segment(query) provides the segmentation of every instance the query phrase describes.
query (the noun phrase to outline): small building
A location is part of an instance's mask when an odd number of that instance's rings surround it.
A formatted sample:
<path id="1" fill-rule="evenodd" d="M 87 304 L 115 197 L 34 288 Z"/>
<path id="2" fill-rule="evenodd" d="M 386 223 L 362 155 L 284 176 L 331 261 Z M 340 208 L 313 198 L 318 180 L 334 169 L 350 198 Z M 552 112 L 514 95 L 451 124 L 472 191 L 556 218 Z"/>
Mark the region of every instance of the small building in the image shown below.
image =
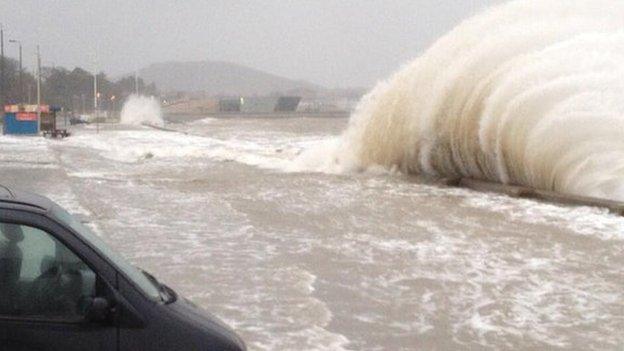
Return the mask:
<path id="1" fill-rule="evenodd" d="M 163 104 L 163 112 L 168 115 L 181 115 L 185 114 L 190 115 L 197 114 L 201 115 L 215 113 L 219 111 L 219 100 L 215 98 L 201 98 L 197 99 L 180 100 L 167 104 Z"/>
<path id="2" fill-rule="evenodd" d="M 56 130 L 56 112 L 60 109 L 46 105 L 40 105 L 41 124 L 39 123 L 38 116 L 37 105 L 18 104 L 20 105 L 8 105 L 4 106 L 3 130 L 3 134 L 16 135 L 35 135 L 39 133 L 41 128 L 42 132 Z"/>
<path id="3" fill-rule="evenodd" d="M 240 111 L 244 113 L 269 113 L 274 112 L 278 99 L 278 97 L 270 97 L 241 97 L 240 100 L 241 104 Z"/>
<path id="4" fill-rule="evenodd" d="M 296 111 L 299 104 L 301 100 L 301 97 L 297 96 L 280 96 L 275 106 L 274 111 L 277 112 L 292 112 Z"/>
<path id="5" fill-rule="evenodd" d="M 3 134 L 31 135 L 38 134 L 39 130 L 37 111 L 37 105 L 27 105 L 21 104 L 19 105 L 7 105 L 4 107 Z M 42 110 L 43 112 L 43 105 Z"/>
<path id="6" fill-rule="evenodd" d="M 240 112 L 241 110 L 241 100 L 243 99 L 239 98 L 234 99 L 228 98 L 230 99 L 220 99 L 219 102 L 219 111 L 222 112 Z"/>
<path id="7" fill-rule="evenodd" d="M 294 96 L 266 96 L 264 97 L 248 97 L 224 98 L 219 100 L 219 112 L 240 112 L 244 114 L 268 114 L 278 112 L 295 112 L 302 97 Z"/>

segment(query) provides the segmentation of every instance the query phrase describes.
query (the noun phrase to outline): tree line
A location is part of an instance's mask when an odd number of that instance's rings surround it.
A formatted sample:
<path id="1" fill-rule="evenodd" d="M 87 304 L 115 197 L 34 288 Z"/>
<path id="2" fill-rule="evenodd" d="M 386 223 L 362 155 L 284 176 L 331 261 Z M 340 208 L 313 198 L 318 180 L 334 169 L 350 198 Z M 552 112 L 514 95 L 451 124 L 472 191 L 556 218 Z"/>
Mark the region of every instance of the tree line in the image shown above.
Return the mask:
<path id="1" fill-rule="evenodd" d="M 79 67 L 70 70 L 63 67 L 42 67 L 41 76 L 41 103 L 57 106 L 76 113 L 91 113 L 94 108 L 94 79 L 93 74 Z M 24 69 L 20 75 L 19 62 L 14 59 L 5 57 L 3 64 L 3 73 L 0 79 L 0 106 L 8 104 L 27 103 L 36 104 L 37 99 L 36 90 L 36 78 L 34 74 Z M 98 97 L 98 110 L 119 110 L 127 97 L 135 92 L 135 76 L 126 76 L 116 80 L 109 79 L 105 73 L 101 72 L 97 74 Z M 138 77 L 138 86 L 141 94 L 150 95 L 158 95 L 158 90 L 154 84 L 146 84 L 142 79 Z"/>

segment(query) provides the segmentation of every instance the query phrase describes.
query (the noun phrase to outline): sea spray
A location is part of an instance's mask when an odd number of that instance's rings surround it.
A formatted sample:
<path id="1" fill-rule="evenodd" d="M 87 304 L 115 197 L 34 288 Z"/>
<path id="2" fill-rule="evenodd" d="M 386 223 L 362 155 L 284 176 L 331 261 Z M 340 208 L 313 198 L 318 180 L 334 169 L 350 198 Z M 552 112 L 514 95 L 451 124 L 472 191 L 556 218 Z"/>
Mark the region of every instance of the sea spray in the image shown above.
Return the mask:
<path id="1" fill-rule="evenodd" d="M 121 123 L 124 124 L 134 125 L 149 124 L 159 126 L 164 126 L 160 104 L 156 98 L 138 95 L 131 95 L 125 102 L 121 112 Z"/>
<path id="2" fill-rule="evenodd" d="M 460 25 L 438 41 L 420 57 L 407 65 L 364 97 L 354 112 L 347 129 L 331 151 L 324 150 L 328 160 L 322 163 L 332 171 L 368 169 L 380 165 L 389 169 L 396 168 L 404 172 L 449 177 L 468 177 L 528 186 L 568 193 L 624 200 L 624 3 L 616 0 L 519 0 L 492 8 Z M 302 157 L 312 159 L 308 150 Z"/>

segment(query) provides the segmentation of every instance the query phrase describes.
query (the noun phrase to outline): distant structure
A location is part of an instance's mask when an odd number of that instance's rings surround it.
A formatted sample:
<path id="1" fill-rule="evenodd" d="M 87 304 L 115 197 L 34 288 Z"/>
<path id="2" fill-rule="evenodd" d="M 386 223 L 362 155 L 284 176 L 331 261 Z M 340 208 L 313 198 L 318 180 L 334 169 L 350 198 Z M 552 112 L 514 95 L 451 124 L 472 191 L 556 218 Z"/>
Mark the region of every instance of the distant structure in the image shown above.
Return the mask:
<path id="1" fill-rule="evenodd" d="M 229 98 L 227 99 L 219 99 L 218 102 L 218 112 L 241 112 L 241 110 L 242 102 L 244 98 L 239 98 L 231 99 L 233 98 Z"/>
<path id="2" fill-rule="evenodd" d="M 21 104 L 17 105 L 8 105 L 4 106 L 3 130 L 3 134 L 38 134 L 40 125 L 39 122 L 37 105 L 32 105 Z M 46 114 L 50 112 L 50 109 L 48 105 L 41 105 L 42 118 Z"/>
<path id="3" fill-rule="evenodd" d="M 359 98 L 345 97 L 319 97 L 315 98 L 311 98 L 305 99 L 299 104 L 298 109 L 299 112 L 316 113 L 337 112 L 342 111 L 349 113 L 353 111 L 359 102 Z"/>
<path id="4" fill-rule="evenodd" d="M 35 135 L 39 133 L 39 127 L 37 111 L 37 105 L 21 105 L 8 105 L 4 106 L 3 130 L 3 134 L 16 135 Z M 42 106 L 42 110 L 46 111 L 49 109 Z"/>
<path id="5" fill-rule="evenodd" d="M 296 111 L 300 101 L 301 101 L 301 97 L 297 96 L 281 96 L 277 97 L 250 97 L 248 98 L 240 97 L 240 112 L 247 113 L 260 113 L 283 112 L 292 112 Z"/>
<path id="6" fill-rule="evenodd" d="M 289 112 L 296 111 L 301 100 L 301 97 L 295 96 L 282 96 L 284 97 L 279 97 L 276 105 L 275 106 L 275 111 L 278 112 Z"/>
<path id="7" fill-rule="evenodd" d="M 260 114 L 285 113 L 296 112 L 302 97 L 296 96 L 275 96 L 255 97 L 237 97 L 209 98 L 179 101 L 164 106 L 165 112 L 171 114 L 195 114 L 218 113 Z"/>

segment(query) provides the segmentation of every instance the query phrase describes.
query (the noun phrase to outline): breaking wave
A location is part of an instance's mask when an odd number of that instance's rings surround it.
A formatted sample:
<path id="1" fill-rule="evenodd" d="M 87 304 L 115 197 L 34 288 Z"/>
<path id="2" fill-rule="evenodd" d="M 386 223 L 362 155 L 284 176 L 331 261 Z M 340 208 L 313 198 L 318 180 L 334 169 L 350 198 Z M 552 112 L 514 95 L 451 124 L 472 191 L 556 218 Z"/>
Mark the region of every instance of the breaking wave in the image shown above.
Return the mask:
<path id="1" fill-rule="evenodd" d="M 420 57 L 402 68 L 387 81 L 379 83 L 360 103 L 332 156 L 333 166 L 349 169 L 364 169 L 379 165 L 409 173 L 448 177 L 470 177 L 588 196 L 624 200 L 624 3 L 616 0 L 519 0 L 492 8 L 460 25 L 438 41 Z"/>
<path id="2" fill-rule="evenodd" d="M 130 95 L 122 107 L 120 122 L 123 124 L 135 125 L 148 124 L 159 126 L 164 126 L 161 108 L 159 103 L 156 98 L 138 95 Z"/>

